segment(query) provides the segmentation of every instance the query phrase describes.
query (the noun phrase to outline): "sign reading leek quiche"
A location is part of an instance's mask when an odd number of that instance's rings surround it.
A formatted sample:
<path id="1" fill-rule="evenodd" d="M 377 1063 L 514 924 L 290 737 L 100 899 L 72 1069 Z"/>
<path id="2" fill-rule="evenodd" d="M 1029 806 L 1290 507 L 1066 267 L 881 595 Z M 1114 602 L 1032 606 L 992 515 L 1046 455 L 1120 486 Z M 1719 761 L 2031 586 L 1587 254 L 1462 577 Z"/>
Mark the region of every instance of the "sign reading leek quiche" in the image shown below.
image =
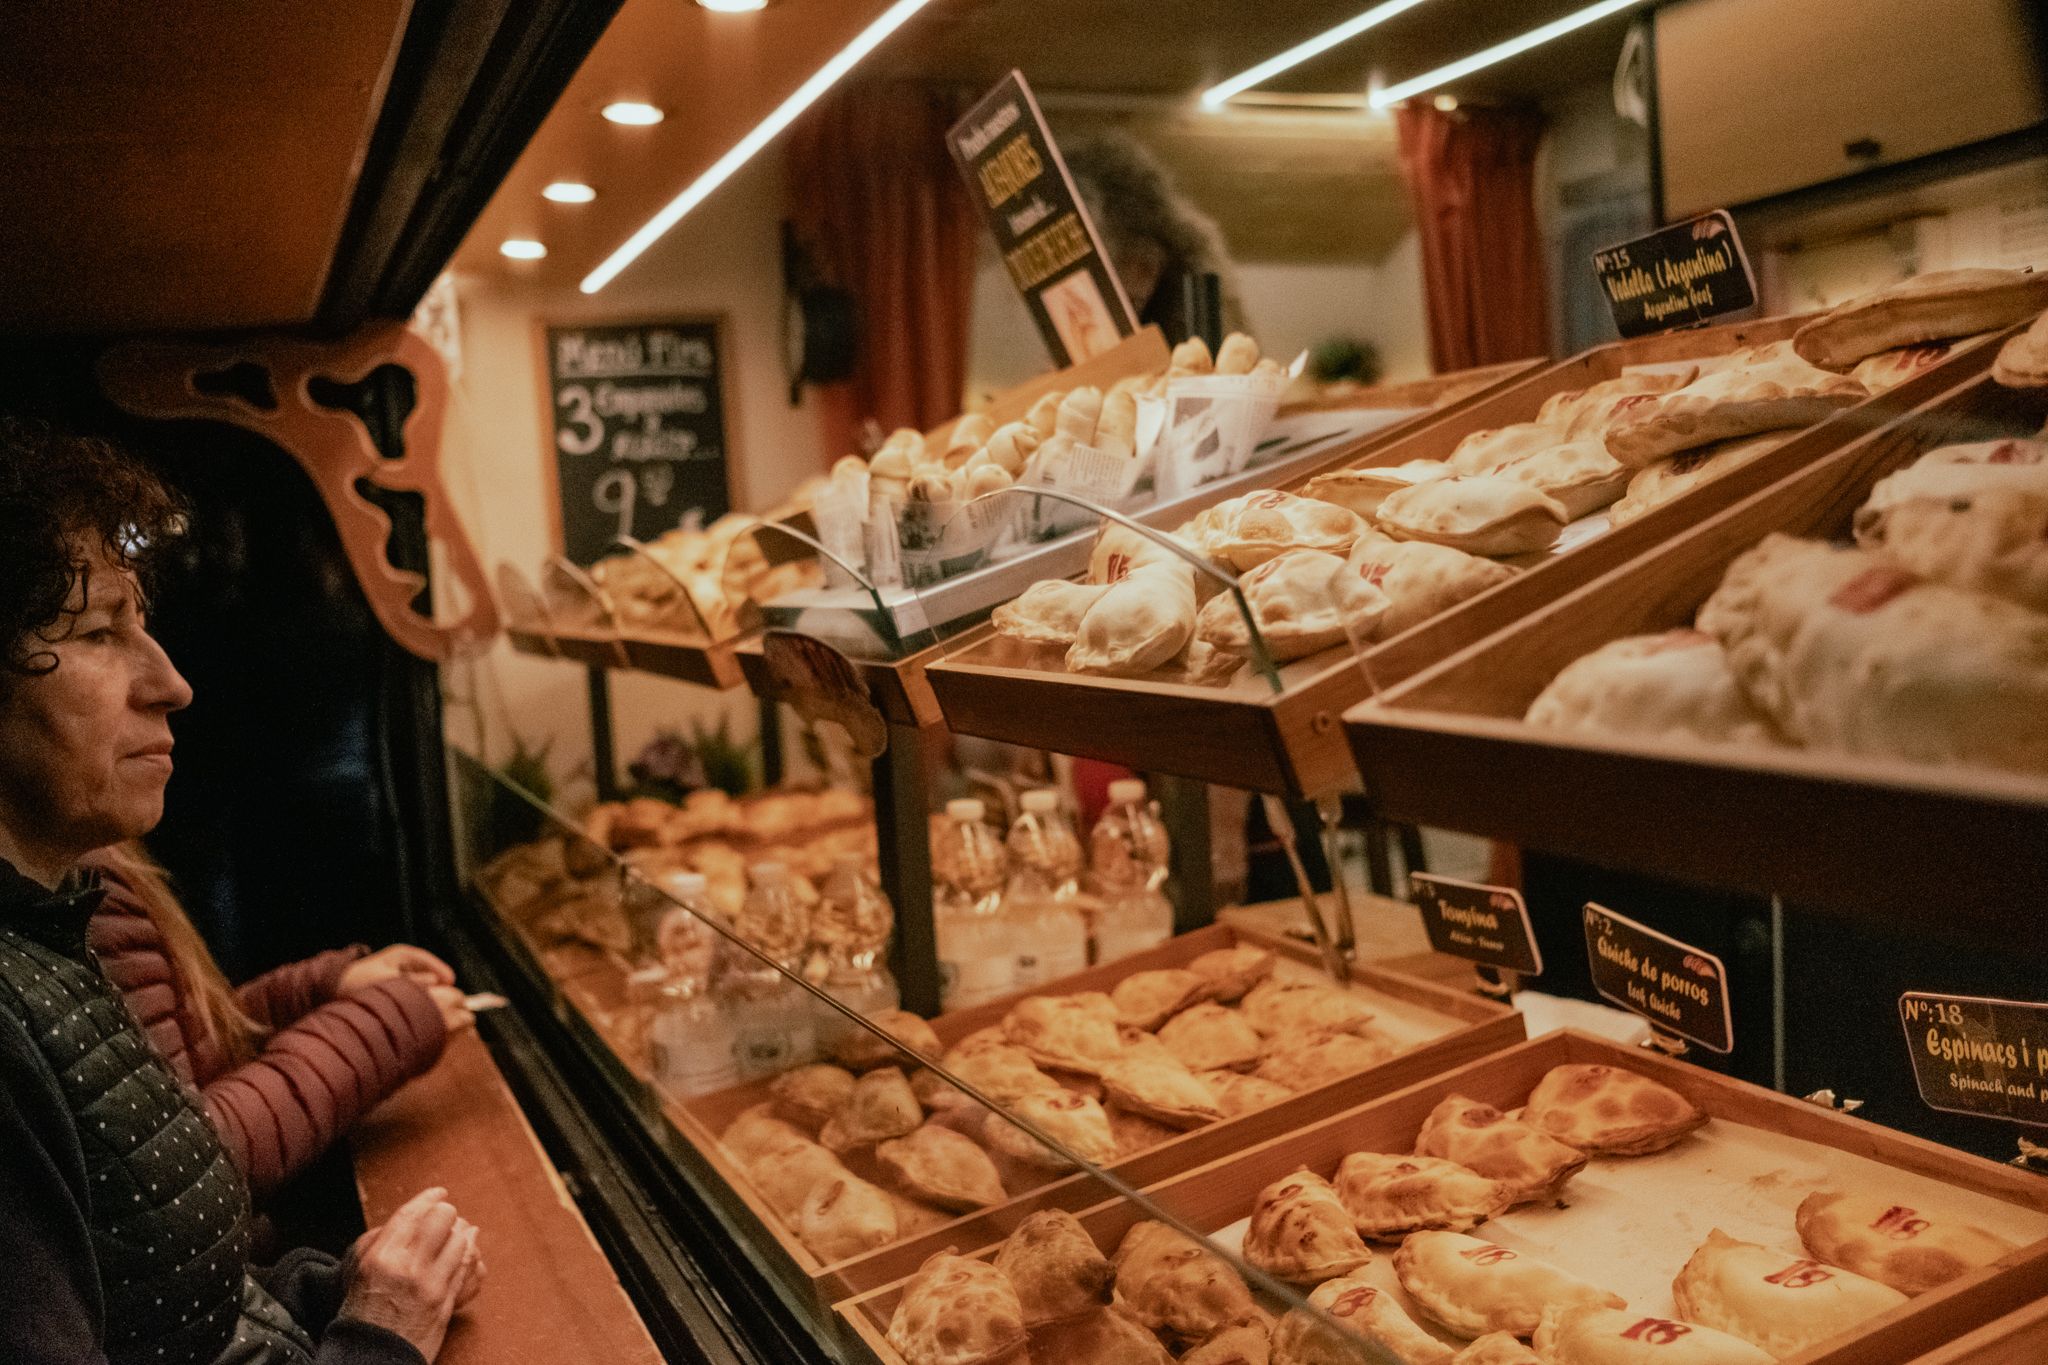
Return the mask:
<path id="1" fill-rule="evenodd" d="M 1726 1055 L 1733 1051 L 1733 1031 L 1725 968 L 1719 958 L 1591 902 L 1583 910 L 1584 929 L 1593 984 L 1600 995 L 1646 1019 L 1656 1029 Z"/>
<path id="2" fill-rule="evenodd" d="M 947 143 L 996 242 L 1003 262 L 1060 369 L 1104 352 L 1138 329 L 1137 319 L 1029 87 L 1021 73 L 1013 70 L 948 132 Z"/>
<path id="3" fill-rule="evenodd" d="M 1725 210 L 1718 210 L 1593 254 L 1593 265 L 1621 337 L 1631 338 L 1697 324 L 1756 306 L 1755 280 L 1731 217 Z"/>
<path id="4" fill-rule="evenodd" d="M 1428 874 L 1410 873 L 1411 896 L 1421 915 L 1426 932 L 1435 951 L 1487 966 L 1533 976 L 1542 974 L 1542 962 L 1523 897 L 1513 889 Z"/>
<path id="5" fill-rule="evenodd" d="M 1923 1102 L 1938 1110 L 1995 1117 L 2048 1128 L 2048 1004 L 1907 991 L 1898 1003 L 1917 1085 Z"/>

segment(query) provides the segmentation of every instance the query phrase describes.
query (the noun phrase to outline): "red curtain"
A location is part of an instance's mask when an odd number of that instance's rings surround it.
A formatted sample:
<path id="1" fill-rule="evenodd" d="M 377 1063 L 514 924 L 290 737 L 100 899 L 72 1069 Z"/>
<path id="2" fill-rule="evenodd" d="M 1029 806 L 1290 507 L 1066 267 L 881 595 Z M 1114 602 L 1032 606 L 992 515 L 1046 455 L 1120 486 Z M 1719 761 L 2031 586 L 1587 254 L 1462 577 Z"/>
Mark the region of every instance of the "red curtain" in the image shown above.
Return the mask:
<path id="1" fill-rule="evenodd" d="M 860 318 L 859 366 L 850 382 L 820 388 L 822 430 L 832 457 L 856 450 L 860 423 L 871 416 L 886 430 L 904 426 L 926 430 L 959 413 L 965 379 L 977 220 L 943 137 L 957 116 L 952 96 L 909 84 L 879 83 L 846 88 L 822 100 L 794 127 L 787 153 L 792 218 L 800 240 L 828 282 L 851 290 Z"/>
<path id="2" fill-rule="evenodd" d="M 1534 110 L 1463 107 L 1446 112 L 1424 104 L 1397 108 L 1400 164 L 1415 212 L 1421 245 L 1432 363 L 1438 373 L 1542 355 L 1549 349 L 1543 252 L 1534 199 L 1534 170 L 1544 122 Z"/>

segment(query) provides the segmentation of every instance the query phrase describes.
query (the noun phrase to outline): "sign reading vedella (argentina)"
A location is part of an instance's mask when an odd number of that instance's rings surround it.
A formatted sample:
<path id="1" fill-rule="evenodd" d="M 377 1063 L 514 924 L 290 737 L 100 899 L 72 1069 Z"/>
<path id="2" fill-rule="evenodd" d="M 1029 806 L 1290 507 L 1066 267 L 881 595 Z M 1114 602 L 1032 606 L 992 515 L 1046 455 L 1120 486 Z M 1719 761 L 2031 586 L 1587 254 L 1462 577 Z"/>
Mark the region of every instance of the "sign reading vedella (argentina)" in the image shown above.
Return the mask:
<path id="1" fill-rule="evenodd" d="M 1756 306 L 1755 281 L 1731 217 L 1722 209 L 1594 253 L 1593 264 L 1618 329 L 1625 339 L 1701 323 Z"/>

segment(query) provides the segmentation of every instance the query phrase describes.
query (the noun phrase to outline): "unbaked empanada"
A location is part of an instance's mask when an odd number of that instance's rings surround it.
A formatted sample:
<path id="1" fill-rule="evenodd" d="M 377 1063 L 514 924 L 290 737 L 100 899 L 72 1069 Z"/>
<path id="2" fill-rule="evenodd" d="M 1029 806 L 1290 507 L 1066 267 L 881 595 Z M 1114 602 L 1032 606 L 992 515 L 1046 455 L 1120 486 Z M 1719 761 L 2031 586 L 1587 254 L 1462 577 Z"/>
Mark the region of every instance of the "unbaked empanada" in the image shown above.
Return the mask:
<path id="1" fill-rule="evenodd" d="M 1207 554 L 1240 573 L 1246 572 L 1289 550 L 1318 550 L 1340 556 L 1347 554 L 1357 537 L 1368 529 L 1364 521 L 1345 507 L 1276 490 L 1263 490 L 1233 499 L 1208 510 L 1199 519 Z"/>
<path id="2" fill-rule="evenodd" d="M 1164 1350 L 1156 1336 L 1123 1313 L 1110 1307 L 1033 1331 L 1031 1346 L 1034 1358 L 1049 1365 L 1137 1365 L 1172 1365 L 1173 1357 Z"/>
<path id="3" fill-rule="evenodd" d="M 1172 1016 L 1207 997 L 1207 984 L 1203 978 L 1186 969 L 1168 968 L 1135 972 L 1116 983 L 1109 994 L 1115 1006 L 1118 1024 L 1149 1032 L 1156 1030 Z"/>
<path id="4" fill-rule="evenodd" d="M 1406 1365 L 1447 1365 L 1454 1352 L 1411 1320 L 1389 1294 L 1357 1275 L 1328 1280 L 1308 1295 L 1308 1302 L 1348 1329 L 1340 1332 L 1298 1308 L 1284 1315 L 1272 1336 L 1271 1365 L 1361 1365 L 1373 1359 L 1357 1346 L 1360 1339 Z"/>
<path id="5" fill-rule="evenodd" d="M 1682 389 L 1661 395 L 1631 410 L 1606 431 L 1607 451 L 1623 464 L 1638 469 L 1686 450 L 1759 432 L 1812 425 L 1869 396 L 1853 378 L 1813 367 L 1793 351 L 1791 342 L 1783 341 L 1756 348 L 1744 355 L 1740 362 L 1704 375 Z"/>
<path id="6" fill-rule="evenodd" d="M 1610 523 L 1617 527 L 1747 463 L 1790 440 L 1790 432 L 1768 432 L 1760 435 L 1719 442 L 1684 452 L 1634 472 L 1623 496 L 1609 508 Z"/>
<path id="7" fill-rule="evenodd" d="M 941 1057 L 945 1049 L 930 1025 L 921 1017 L 908 1011 L 893 1008 L 868 1016 L 868 1021 L 903 1047 L 897 1047 L 866 1029 L 853 1029 L 838 1038 L 831 1049 L 835 1061 L 858 1073 L 883 1066 L 913 1066 L 919 1058 L 934 1059 Z M 905 1047 L 919 1056 L 906 1056 Z"/>
<path id="8" fill-rule="evenodd" d="M 744 1111 L 727 1126 L 720 1139 L 726 1151 L 743 1165 L 773 1150 L 809 1142 L 809 1136 L 796 1126 L 774 1115 L 772 1103 L 762 1103 Z"/>
<path id="9" fill-rule="evenodd" d="M 1714 1228 L 1673 1282 L 1674 1300 L 1681 1317 L 1743 1339 L 1779 1358 L 1791 1356 L 1907 1302 L 1907 1296 L 1898 1290 L 1848 1271 L 1733 1238 Z"/>
<path id="10" fill-rule="evenodd" d="M 1465 1231 L 1505 1210 L 1515 1200 L 1512 1189 L 1465 1166 L 1441 1158 L 1354 1151 L 1340 1163 L 1333 1186 L 1362 1236 L 1383 1241 L 1424 1230 Z"/>
<path id="11" fill-rule="evenodd" d="M 886 1067 L 865 1073 L 858 1079 L 846 1103 L 822 1128 L 819 1141 L 829 1149 L 843 1154 L 912 1132 L 924 1122 L 924 1111 L 904 1073 L 898 1067 Z"/>
<path id="12" fill-rule="evenodd" d="M 1382 641 L 1420 624 L 1474 596 L 1515 576 L 1515 568 L 1444 545 L 1377 537 L 1361 538 L 1347 560 L 1353 572 L 1388 595 L 1389 606 L 1378 622 L 1373 637 Z"/>
<path id="13" fill-rule="evenodd" d="M 1398 539 L 1427 542 L 1482 555 L 1503 556 L 1540 551 L 1556 542 L 1570 518 L 1564 506 L 1521 481 L 1496 475 L 1460 475 L 1427 482 L 1390 495 L 1381 504 L 1377 520 L 1381 529 Z"/>
<path id="14" fill-rule="evenodd" d="M 1186 1341 L 1199 1341 L 1227 1324 L 1258 1316 L 1258 1310 L 1244 1281 L 1225 1261 L 1177 1230 L 1157 1221 L 1143 1221 L 1131 1227 L 1115 1253 L 1116 1298 L 1140 1323 L 1153 1330 L 1169 1332 Z"/>
<path id="15" fill-rule="evenodd" d="M 1245 1262 L 1284 1281 L 1313 1285 L 1355 1271 L 1370 1261 L 1373 1256 L 1353 1227 L 1351 1218 L 1326 1180 L 1305 1169 L 1268 1186 L 1257 1194 L 1242 1246 Z"/>
<path id="16" fill-rule="evenodd" d="M 1828 370 L 1846 371 L 1866 357 L 1902 346 L 1968 336 L 2021 322 L 2048 308 L 2048 274 L 2002 269 L 1975 268 L 1929 272 L 1857 297 L 1802 325 L 1789 343 L 1807 361 Z"/>
<path id="17" fill-rule="evenodd" d="M 1098 1099 L 1061 1088 L 1051 1093 L 1025 1095 L 1007 1104 L 1007 1111 L 1036 1126 L 1072 1153 L 1099 1166 L 1114 1162 L 1121 1155 L 1107 1114 Z M 1049 1170 L 1072 1170 L 1075 1165 L 1065 1154 L 1049 1149 L 1001 1116 L 989 1114 L 983 1132 L 990 1147 L 1014 1159 Z"/>
<path id="18" fill-rule="evenodd" d="M 1544 1365 L 1772 1365 L 1773 1358 L 1745 1341 L 1700 1325 L 1659 1318 L 1633 1311 L 1593 1306 L 1559 1307 L 1545 1312 L 1531 1343 Z"/>
<path id="19" fill-rule="evenodd" d="M 1541 422 L 1524 422 L 1500 428 L 1475 431 L 1461 439 L 1446 461 L 1449 472 L 1456 475 L 1473 476 L 1483 475 L 1509 460 L 1551 447 L 1563 438 L 1557 427 Z"/>
<path id="20" fill-rule="evenodd" d="M 1255 1071 L 1259 1077 L 1298 1091 L 1325 1085 L 1377 1065 L 1395 1056 L 1400 1049 L 1383 1037 L 1355 1032 L 1327 1031 L 1305 1035 L 1285 1034 L 1269 1039 Z"/>
<path id="21" fill-rule="evenodd" d="M 911 1365 L 986 1365 L 1023 1359 L 1027 1341 L 1019 1297 L 1008 1279 L 987 1261 L 960 1256 L 949 1250 L 931 1256 L 905 1286 L 886 1333 L 887 1342 Z"/>
<path id="22" fill-rule="evenodd" d="M 1294 1093 L 1291 1088 L 1270 1079 L 1234 1071 L 1218 1070 L 1199 1073 L 1200 1078 L 1208 1085 L 1226 1117 L 1234 1117 L 1266 1108 L 1285 1100 Z"/>
<path id="23" fill-rule="evenodd" d="M 1536 423 L 1556 429 L 1562 439 L 1574 440 L 1597 435 L 1619 414 L 1638 404 L 1645 397 L 1682 388 L 1698 376 L 1698 366 L 1688 365 L 1670 371 L 1630 371 L 1611 379 L 1596 382 L 1584 389 L 1554 394 L 1543 403 L 1537 414 Z"/>
<path id="24" fill-rule="evenodd" d="M 838 1157 L 818 1143 L 805 1140 L 799 1143 L 776 1148 L 757 1156 L 745 1165 L 747 1174 L 771 1206 L 786 1219 L 795 1219 L 810 1192 L 818 1183 L 848 1173 Z"/>
<path id="25" fill-rule="evenodd" d="M 1264 1318 L 1253 1318 L 1223 1326 L 1180 1357 L 1181 1365 L 1269 1365 L 1271 1327 Z"/>
<path id="26" fill-rule="evenodd" d="M 1061 580 L 1046 580 L 1035 584 L 1014 600 L 998 606 L 992 616 L 993 627 L 1000 634 L 1032 644 L 1071 645 L 1085 614 L 1111 587 L 1107 584 L 1078 583 Z"/>
<path id="27" fill-rule="evenodd" d="M 848 1172 L 819 1182 L 810 1189 L 797 1213 L 795 1223 L 800 1242 L 819 1260 L 828 1264 L 861 1255 L 899 1239 L 896 1209 L 886 1192 Z"/>
<path id="28" fill-rule="evenodd" d="M 1705 1124 L 1709 1116 L 1678 1092 L 1632 1070 L 1596 1064 L 1566 1064 L 1552 1069 L 1539 1081 L 1526 1102 L 1521 1121 L 1589 1154 L 1636 1156 L 1664 1150 Z"/>
<path id="29" fill-rule="evenodd" d="M 1613 641 L 1568 665 L 1534 700 L 1525 716 L 1527 723 L 1545 728 L 1641 737 L 1655 740 L 1696 739 L 1712 743 L 1779 744 L 1768 717 L 1742 691 L 1719 640 L 1699 630 L 1679 629 L 1652 636 L 1633 636 Z"/>
<path id="30" fill-rule="evenodd" d="M 1104 1066 L 1122 1056 L 1122 1046 L 1117 1034 L 1117 1009 L 1111 998 L 1097 991 L 1056 997 L 1038 996 L 1026 998 L 1011 1009 L 1002 1022 L 1006 1037 L 1038 1064 L 1098 1076 Z"/>
<path id="31" fill-rule="evenodd" d="M 2013 1242 L 1935 1210 L 1897 1202 L 1878 1192 L 1825 1190 L 1811 1193 L 1797 1209 L 1796 1226 L 1802 1242 L 1813 1257 L 1915 1296 L 1990 1264 L 2016 1249 Z"/>
<path id="32" fill-rule="evenodd" d="M 1227 1004 L 1236 1002 L 1248 991 L 1271 975 L 1277 958 L 1270 950 L 1248 944 L 1207 951 L 1189 962 L 1188 969 L 1208 982 L 1211 998 Z"/>
<path id="33" fill-rule="evenodd" d="M 1092 1313 L 1109 1304 L 1116 1275 L 1112 1266 L 1071 1212 L 1044 1209 L 1027 1217 L 1000 1246 L 994 1264 L 1015 1286 L 1027 1328 L 1032 1329 Z"/>
<path id="34" fill-rule="evenodd" d="M 1277 663 L 1304 657 L 1353 639 L 1370 640 L 1390 601 L 1380 589 L 1349 571 L 1344 558 L 1319 551 L 1295 550 L 1266 561 L 1240 578 L 1238 587 L 1269 656 Z M 1236 594 L 1220 591 L 1200 609 L 1196 625 L 1197 637 L 1223 650 L 1242 655 L 1251 653 L 1251 634 Z"/>
<path id="35" fill-rule="evenodd" d="M 1348 993 L 1317 981 L 1269 979 L 1247 993 L 1240 1006 L 1245 1018 L 1263 1037 L 1302 1037 L 1323 1031 L 1362 1031 L 1374 1014 L 1361 1000 Z"/>
<path id="36" fill-rule="evenodd" d="M 905 1194 L 938 1207 L 964 1212 L 1002 1202 L 1006 1196 L 1001 1179 L 987 1153 L 972 1140 L 952 1129 L 929 1121 L 909 1135 L 878 1144 L 875 1155 L 880 1168 Z"/>
<path id="37" fill-rule="evenodd" d="M 1565 509 L 1568 519 L 1575 520 L 1607 506 L 1621 496 L 1631 480 L 1632 471 L 1612 458 L 1601 439 L 1594 437 L 1562 442 L 1506 461 L 1491 471 L 1493 476 L 1514 479 L 1555 500 Z"/>
<path id="38" fill-rule="evenodd" d="M 1416 1154 L 1457 1162 L 1506 1186 L 1515 1203 L 1556 1200 L 1564 1185 L 1588 1163 L 1586 1155 L 1527 1124 L 1511 1118 L 1491 1106 L 1461 1095 L 1451 1095 L 1441 1102 L 1424 1121 L 1416 1141 Z"/>
<path id="39" fill-rule="evenodd" d="M 1534 1332 L 1547 1306 L 1596 1306 L 1625 1309 L 1627 1300 L 1514 1250 L 1455 1231 L 1419 1231 L 1408 1235 L 1393 1256 L 1393 1264 L 1402 1286 L 1428 1316 L 1459 1336 L 1471 1338 L 1499 1330 L 1526 1338 Z"/>
<path id="40" fill-rule="evenodd" d="M 1119 1060 L 1105 1067 L 1100 1075 L 1108 1098 L 1123 1109 L 1146 1116 L 1178 1128 L 1195 1128 L 1221 1119 L 1224 1115 L 1208 1087 L 1179 1062 L 1143 1058 Z"/>
<path id="41" fill-rule="evenodd" d="M 1449 1365 L 1543 1365 L 1539 1357 L 1527 1346 L 1511 1334 L 1499 1332 L 1487 1334 L 1475 1340 L 1451 1358 Z"/>
<path id="42" fill-rule="evenodd" d="M 1139 566 L 1109 588 L 1082 615 L 1064 661 L 1068 671 L 1122 677 L 1135 676 L 1157 669 L 1181 653 L 1193 637 L 1198 610 L 1193 568 L 1185 563 L 1157 561 Z"/>
<path id="43" fill-rule="evenodd" d="M 1303 496 L 1344 507 L 1369 521 L 1375 517 L 1380 504 L 1389 494 L 1414 485 L 1450 475 L 1453 471 L 1447 461 L 1415 460 L 1392 466 L 1371 466 L 1333 470 L 1313 477 L 1302 489 Z"/>
<path id="44" fill-rule="evenodd" d="M 1257 1031 L 1236 1012 L 1206 1001 L 1182 1011 L 1159 1028 L 1159 1042 L 1183 1065 L 1194 1072 L 1249 1069 L 1258 1063 L 1264 1043 Z"/>
<path id="45" fill-rule="evenodd" d="M 801 1066 L 776 1077 L 768 1086 L 776 1115 L 789 1122 L 803 1126 L 814 1134 L 842 1108 L 853 1093 L 856 1077 L 843 1067 L 820 1063 Z"/>

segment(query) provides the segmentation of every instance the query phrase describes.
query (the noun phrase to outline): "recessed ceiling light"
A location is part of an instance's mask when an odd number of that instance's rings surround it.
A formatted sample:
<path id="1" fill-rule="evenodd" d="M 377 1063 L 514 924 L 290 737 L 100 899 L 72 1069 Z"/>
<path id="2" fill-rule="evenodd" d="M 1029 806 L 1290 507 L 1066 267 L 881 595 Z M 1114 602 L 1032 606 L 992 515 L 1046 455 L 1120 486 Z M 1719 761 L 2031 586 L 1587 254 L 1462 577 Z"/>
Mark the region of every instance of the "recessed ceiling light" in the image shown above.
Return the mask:
<path id="1" fill-rule="evenodd" d="M 758 11 L 765 8 L 769 0 L 695 0 L 699 6 L 710 11 L 725 13 L 736 13 Z"/>
<path id="2" fill-rule="evenodd" d="M 603 117 L 616 124 L 631 126 L 649 126 L 660 123 L 665 116 L 664 110 L 645 102 L 621 101 L 606 105 L 602 111 Z"/>
<path id="3" fill-rule="evenodd" d="M 506 239 L 499 248 L 502 255 L 515 260 L 540 260 L 548 254 L 544 244 L 535 239 Z"/>
<path id="4" fill-rule="evenodd" d="M 1379 25 L 1420 4 L 1424 0 L 1386 0 L 1373 8 L 1263 62 L 1203 92 L 1199 99 L 1204 108 L 1215 110 L 1222 108 L 1232 97 Z"/>
<path id="5" fill-rule="evenodd" d="M 1649 0 L 1604 0 L 1472 55 L 1374 93 L 1370 101 L 1375 108 L 1385 108 L 1515 56 L 1593 23 L 1647 3 Z"/>
<path id="6" fill-rule="evenodd" d="M 546 185 L 541 193 L 549 201 L 565 204 L 582 204 L 591 202 L 597 196 L 593 187 L 579 182 L 559 181 Z"/>
<path id="7" fill-rule="evenodd" d="M 1455 96 L 1447 94 L 1441 94 L 1434 97 L 1432 102 L 1435 108 L 1442 112 L 1454 112 L 1458 107 L 1458 101 Z"/>

